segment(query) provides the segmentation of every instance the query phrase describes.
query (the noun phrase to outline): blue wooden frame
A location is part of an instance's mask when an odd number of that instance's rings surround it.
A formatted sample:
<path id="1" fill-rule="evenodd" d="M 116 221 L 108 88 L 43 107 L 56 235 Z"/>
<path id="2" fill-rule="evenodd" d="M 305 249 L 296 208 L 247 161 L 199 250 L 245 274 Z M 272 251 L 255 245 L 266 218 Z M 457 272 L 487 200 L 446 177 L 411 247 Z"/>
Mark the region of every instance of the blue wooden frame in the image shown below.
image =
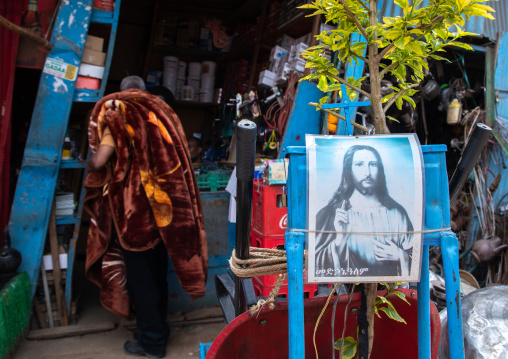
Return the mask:
<path id="1" fill-rule="evenodd" d="M 25 150 L 12 207 L 9 226 L 13 246 L 22 253 L 23 260 L 19 270 L 28 272 L 31 288 L 31 296 L 35 295 L 43 252 L 61 159 L 61 154 L 68 120 L 71 110 L 76 81 L 58 77 L 43 71 L 39 84 L 39 88 Z M 79 68 L 92 13 L 92 0 L 64 2 L 60 4 L 51 41 L 53 49 L 48 53 L 47 57 Z"/>
<path id="2" fill-rule="evenodd" d="M 421 273 L 421 280 L 418 284 L 418 316 L 419 358 L 431 358 L 429 270 L 429 245 L 440 245 L 442 250 L 446 284 L 446 290 L 450 355 L 452 359 L 464 358 L 464 346 L 463 342 L 458 257 L 458 242 L 454 233 L 446 229 L 450 227 L 450 207 L 445 157 L 446 145 L 422 146 L 425 169 L 425 218 L 424 231 L 443 230 L 424 234 L 424 243 Z M 288 147 L 286 153 L 289 158 L 288 181 L 288 230 L 286 234 L 286 247 L 288 262 L 289 350 L 291 359 L 301 359 L 305 358 L 303 284 L 303 259 L 305 244 L 305 232 L 298 229 L 306 229 L 307 183 L 306 147 Z"/>

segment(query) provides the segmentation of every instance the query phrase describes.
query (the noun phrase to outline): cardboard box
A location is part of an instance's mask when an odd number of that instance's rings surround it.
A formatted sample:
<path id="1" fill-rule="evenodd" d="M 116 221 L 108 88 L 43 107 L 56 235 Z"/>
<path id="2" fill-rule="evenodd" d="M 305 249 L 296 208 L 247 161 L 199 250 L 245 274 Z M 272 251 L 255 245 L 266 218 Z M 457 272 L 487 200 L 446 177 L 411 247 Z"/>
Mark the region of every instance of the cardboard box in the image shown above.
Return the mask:
<path id="1" fill-rule="evenodd" d="M 261 71 L 259 76 L 258 85 L 262 86 L 271 87 L 275 85 L 276 73 L 272 72 L 268 70 L 263 70 L 265 71 Z"/>
<path id="2" fill-rule="evenodd" d="M 86 76 L 88 76 L 94 78 L 102 79 L 104 74 L 104 67 L 82 63 L 79 69 L 79 75 Z"/>
<path id="3" fill-rule="evenodd" d="M 275 60 L 279 59 L 289 51 L 287 50 L 282 47 L 276 45 L 276 46 L 273 47 L 270 54 L 270 60 Z"/>
<path id="4" fill-rule="evenodd" d="M 85 48 L 91 49 L 92 50 L 101 52 L 103 51 L 104 39 L 99 37 L 96 37 L 91 35 L 87 35 L 85 44 Z"/>
<path id="5" fill-rule="evenodd" d="M 81 59 L 82 63 L 84 63 L 99 66 L 105 66 L 106 54 L 106 53 L 98 51 L 93 50 L 88 48 L 85 48 L 83 52 L 82 61 Z"/>
<path id="6" fill-rule="evenodd" d="M 285 34 L 277 41 L 277 45 L 289 51 L 292 45 L 296 44 L 295 39 Z"/>

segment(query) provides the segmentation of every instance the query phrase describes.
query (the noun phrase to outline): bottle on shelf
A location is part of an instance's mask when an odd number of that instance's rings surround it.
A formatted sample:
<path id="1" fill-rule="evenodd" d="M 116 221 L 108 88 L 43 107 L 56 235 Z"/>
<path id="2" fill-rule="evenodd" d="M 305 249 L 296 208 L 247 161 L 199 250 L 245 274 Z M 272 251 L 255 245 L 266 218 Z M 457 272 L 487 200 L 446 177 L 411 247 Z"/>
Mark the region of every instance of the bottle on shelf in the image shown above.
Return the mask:
<path id="1" fill-rule="evenodd" d="M 62 160 L 70 160 L 72 159 L 71 152 L 71 141 L 69 136 L 67 132 L 64 140 L 64 144 L 62 152 Z"/>

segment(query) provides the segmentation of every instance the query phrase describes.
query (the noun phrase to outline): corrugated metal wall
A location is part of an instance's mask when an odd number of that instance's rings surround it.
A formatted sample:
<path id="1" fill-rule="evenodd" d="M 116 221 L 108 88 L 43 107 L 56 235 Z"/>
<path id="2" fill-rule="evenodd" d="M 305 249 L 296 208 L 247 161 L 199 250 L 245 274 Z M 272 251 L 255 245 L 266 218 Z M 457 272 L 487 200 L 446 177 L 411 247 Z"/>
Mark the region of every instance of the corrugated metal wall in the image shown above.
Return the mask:
<path id="1" fill-rule="evenodd" d="M 498 1 L 488 1 L 483 4 L 487 5 L 495 9 L 496 13 L 494 14 L 495 20 L 491 20 L 480 17 L 475 17 L 465 22 L 464 31 L 471 32 L 484 36 L 495 42 L 498 32 L 508 32 L 508 24 L 506 20 L 508 19 L 508 1 L 504 0 Z M 403 15 L 401 8 L 392 0 L 382 0 L 380 15 L 394 17 Z M 429 0 L 425 0 L 422 4 L 426 6 L 429 4 Z"/>

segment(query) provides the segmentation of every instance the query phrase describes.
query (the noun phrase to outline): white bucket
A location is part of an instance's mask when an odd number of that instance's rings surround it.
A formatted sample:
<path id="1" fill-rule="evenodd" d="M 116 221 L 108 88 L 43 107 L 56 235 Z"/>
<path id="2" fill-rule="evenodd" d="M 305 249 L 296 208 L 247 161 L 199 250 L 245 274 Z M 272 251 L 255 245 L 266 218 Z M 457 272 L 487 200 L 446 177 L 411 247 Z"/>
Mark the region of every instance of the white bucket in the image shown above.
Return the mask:
<path id="1" fill-rule="evenodd" d="M 177 72 L 178 74 L 177 78 L 180 79 L 185 79 L 186 77 L 186 66 L 187 66 L 186 62 L 182 61 L 179 61 L 178 64 L 178 68 Z"/>
<path id="2" fill-rule="evenodd" d="M 181 100 L 182 98 L 182 90 L 185 85 L 185 79 L 183 79 L 177 78 L 176 83 L 176 92 L 175 96 L 176 100 Z"/>
<path id="3" fill-rule="evenodd" d="M 162 85 L 168 88 L 169 89 L 174 93 L 176 92 L 176 88 L 177 74 L 176 70 L 164 69 L 163 74 L 163 76 Z"/>
<path id="4" fill-rule="evenodd" d="M 173 70 L 176 72 L 178 67 L 178 63 L 179 61 L 177 57 L 171 56 L 166 56 L 163 58 L 164 66 L 164 70 L 169 69 L 169 70 Z"/>
<path id="5" fill-rule="evenodd" d="M 212 87 L 204 89 L 202 88 L 201 87 L 200 96 L 200 102 L 210 103 L 213 102 L 214 94 L 214 88 Z"/>
<path id="6" fill-rule="evenodd" d="M 206 74 L 210 75 L 215 76 L 216 63 L 212 61 L 206 61 L 202 62 L 202 74 Z"/>
<path id="7" fill-rule="evenodd" d="M 195 79 L 189 78 L 187 84 L 189 86 L 193 87 L 195 96 L 195 100 L 197 101 L 199 96 L 200 90 L 200 80 L 199 78 Z"/>
<path id="8" fill-rule="evenodd" d="M 201 75 L 201 63 L 197 62 L 190 62 L 188 65 L 188 78 L 191 79 L 195 79 L 195 78 L 199 79 Z"/>
<path id="9" fill-rule="evenodd" d="M 201 77 L 201 89 L 206 89 L 213 88 L 214 86 L 215 79 L 213 75 L 207 74 L 203 74 Z"/>
<path id="10" fill-rule="evenodd" d="M 194 88 L 191 86 L 184 86 L 182 89 L 182 100 L 185 101 L 194 101 L 195 99 L 195 95 Z"/>

